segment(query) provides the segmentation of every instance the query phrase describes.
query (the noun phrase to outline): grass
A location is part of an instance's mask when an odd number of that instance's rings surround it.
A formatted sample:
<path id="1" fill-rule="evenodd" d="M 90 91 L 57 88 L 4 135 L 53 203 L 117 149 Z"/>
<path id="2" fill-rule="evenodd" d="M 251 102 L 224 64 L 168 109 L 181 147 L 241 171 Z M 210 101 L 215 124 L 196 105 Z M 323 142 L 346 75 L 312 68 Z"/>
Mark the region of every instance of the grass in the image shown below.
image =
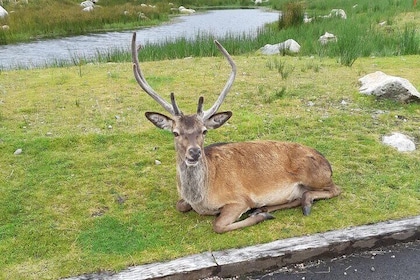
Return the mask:
<path id="1" fill-rule="evenodd" d="M 118 271 L 128 266 L 166 260 L 194 253 L 246 246 L 285 238 L 420 214 L 420 185 L 417 174 L 420 169 L 420 152 L 402 153 L 380 143 L 381 136 L 397 131 L 408 134 L 420 145 L 420 108 L 418 103 L 403 105 L 359 94 L 357 79 L 376 70 L 408 79 L 418 88 L 419 58 L 418 10 L 401 1 L 361 1 L 357 9 L 351 9 L 349 1 L 315 0 L 307 3 L 306 10 L 312 15 L 328 14 L 332 6 L 344 8 L 348 14 L 348 21 L 322 20 L 306 26 L 294 26 L 280 31 L 273 26 L 261 31 L 256 38 L 224 38 L 221 42 L 235 57 L 239 75 L 221 110 L 232 110 L 234 115 L 229 124 L 207 135 L 207 143 L 264 139 L 294 141 L 315 147 L 331 161 L 335 180 L 344 190 L 340 197 L 315 203 L 310 217 L 303 217 L 299 209 L 274 212 L 276 220 L 222 235 L 215 234 L 211 227 L 214 217 L 201 217 L 194 213 L 181 214 L 174 209 L 178 197 L 175 185 L 174 147 L 171 134 L 157 129 L 144 118 L 144 111 L 161 109 L 140 90 L 133 77 L 127 53 L 120 49 L 114 54 L 98 54 L 99 61 L 121 61 L 117 63 L 93 63 L 74 57 L 74 66 L 27 70 L 0 71 L 0 148 L 2 152 L 0 166 L 0 252 L 8 252 L 0 257 L 0 279 L 52 279 L 105 270 Z M 229 72 L 227 64 L 218 53 L 209 37 L 202 36 L 194 42 L 180 40 L 172 44 L 148 47 L 141 54 L 141 60 L 168 60 L 141 63 L 150 84 L 165 96 L 174 91 L 180 106 L 185 112 L 194 112 L 199 95 L 205 96 L 207 106 L 212 103 L 223 86 Z M 301 56 L 265 57 L 253 53 L 264 44 L 281 42 L 292 36 L 303 46 Z M 336 34 L 342 43 L 321 48 L 314 40 L 327 31 Z M 390 24 L 381 30 L 376 24 L 384 20 Z M 285 1 L 274 1 L 272 6 L 280 8 Z M 12 154 L 21 147 L 22 155 Z M 191 0 L 184 5 L 194 5 L 195 1 Z"/>
<path id="2" fill-rule="evenodd" d="M 84 64 L 75 67 L 4 71 L 0 72 L 0 147 L 2 154 L 0 173 L 0 250 L 5 253 L 0 260 L 0 279 L 51 279 L 106 270 L 120 270 L 129 266 L 171 259 L 189 254 L 246 246 L 280 239 L 420 214 L 420 186 L 417 176 L 420 169 L 420 152 L 402 153 L 380 143 L 381 136 L 397 131 L 407 134 L 420 144 L 419 103 L 403 105 L 359 94 L 357 81 L 362 75 L 379 70 L 409 79 L 418 89 L 419 55 L 381 58 L 360 58 L 350 67 L 341 66 L 334 57 L 282 57 L 281 62 L 293 69 L 284 80 L 276 67 L 268 67 L 272 58 L 258 55 L 235 56 L 239 75 L 221 110 L 232 110 L 235 114 L 226 126 L 208 134 L 207 143 L 264 139 L 294 141 L 315 147 L 330 160 L 334 170 L 334 178 L 344 191 L 340 197 L 315 203 L 311 216 L 303 217 L 300 208 L 275 212 L 275 220 L 223 235 L 214 234 L 211 225 L 214 217 L 203 217 L 193 213 L 181 214 L 174 209 L 178 197 L 175 185 L 174 147 L 171 134 L 157 129 L 144 118 L 144 112 L 150 110 L 163 111 L 136 85 L 129 63 Z M 171 91 L 175 92 L 179 104 L 185 112 L 194 112 L 199 95 L 205 95 L 207 107 L 212 103 L 223 86 L 229 72 L 228 64 L 219 56 L 215 58 L 194 58 L 142 63 L 146 76 L 153 87 L 167 97 Z M 12 154 L 19 148 L 23 149 L 21 155 Z M 396 115 L 403 115 L 408 121 L 400 120 Z M 157 158 L 163 164 L 154 165 Z"/>

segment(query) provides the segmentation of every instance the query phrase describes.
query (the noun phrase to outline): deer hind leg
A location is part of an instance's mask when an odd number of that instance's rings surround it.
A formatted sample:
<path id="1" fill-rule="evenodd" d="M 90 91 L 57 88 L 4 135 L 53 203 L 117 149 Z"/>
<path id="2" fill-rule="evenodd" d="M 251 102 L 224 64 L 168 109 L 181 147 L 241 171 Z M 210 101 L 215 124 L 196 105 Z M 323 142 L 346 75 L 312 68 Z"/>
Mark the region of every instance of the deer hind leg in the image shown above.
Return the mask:
<path id="1" fill-rule="evenodd" d="M 303 193 L 301 201 L 302 203 L 303 214 L 306 216 L 310 214 L 311 208 L 312 205 L 314 200 L 331 198 L 339 195 L 341 192 L 340 188 L 336 186 L 336 185 L 332 183 L 332 185 L 327 188 L 325 188 L 322 190 L 309 190 Z"/>
<path id="2" fill-rule="evenodd" d="M 243 220 L 238 221 L 242 214 L 246 212 L 249 208 L 244 204 L 229 204 L 224 206 L 221 210 L 220 215 L 214 220 L 213 227 L 214 231 L 218 233 L 222 233 L 253 225 L 254 225 L 268 219 L 273 219 L 273 216 L 266 212 L 260 212 L 255 214 L 248 217 Z"/>

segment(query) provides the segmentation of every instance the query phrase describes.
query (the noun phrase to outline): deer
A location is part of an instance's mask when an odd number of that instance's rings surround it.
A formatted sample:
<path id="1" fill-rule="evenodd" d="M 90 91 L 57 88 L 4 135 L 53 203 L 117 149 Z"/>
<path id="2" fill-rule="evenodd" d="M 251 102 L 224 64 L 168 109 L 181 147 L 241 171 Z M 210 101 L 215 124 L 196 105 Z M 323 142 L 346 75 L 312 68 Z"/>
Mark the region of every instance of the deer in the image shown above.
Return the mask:
<path id="1" fill-rule="evenodd" d="M 213 223 L 213 230 L 217 233 L 223 233 L 253 225 L 275 217 L 269 212 L 301 206 L 304 216 L 310 215 L 312 205 L 315 200 L 337 197 L 341 192 L 340 188 L 333 182 L 331 165 L 323 155 L 314 149 L 297 143 L 265 140 L 258 140 L 246 142 L 216 143 L 204 147 L 204 141 L 208 130 L 220 128 L 232 117 L 232 111 L 218 112 L 219 108 L 233 85 L 236 75 L 236 65 L 231 56 L 218 41 L 214 40 L 215 44 L 231 66 L 231 73 L 224 87 L 214 104 L 208 110 L 203 110 L 204 97 L 200 96 L 198 101 L 197 112 L 193 114 L 184 114 L 179 108 L 175 100 L 174 93 L 170 94 L 171 104 L 160 96 L 147 82 L 140 67 L 138 56 L 141 46 L 136 44 L 136 35 L 134 31 L 131 46 L 134 77 L 141 89 L 157 102 L 170 116 L 156 112 L 146 112 L 145 117 L 158 128 L 169 131 L 173 133 L 176 157 L 176 172 L 177 190 L 180 197 L 176 204 L 176 209 L 181 212 L 193 210 L 201 215 L 217 215 Z"/>

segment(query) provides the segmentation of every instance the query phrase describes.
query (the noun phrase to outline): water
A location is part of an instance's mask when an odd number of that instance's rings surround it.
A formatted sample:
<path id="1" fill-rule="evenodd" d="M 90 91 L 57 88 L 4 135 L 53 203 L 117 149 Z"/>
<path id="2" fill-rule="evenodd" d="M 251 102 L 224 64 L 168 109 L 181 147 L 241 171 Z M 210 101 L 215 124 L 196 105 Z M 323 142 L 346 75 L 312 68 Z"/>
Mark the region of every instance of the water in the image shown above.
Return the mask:
<path id="1" fill-rule="evenodd" d="M 27 43 L 0 46 L 0 69 L 10 69 L 20 67 L 30 68 L 42 66 L 59 61 L 70 61 L 74 58 L 80 57 L 85 58 L 93 57 L 99 52 L 107 52 L 113 49 L 129 49 L 131 39 L 132 31 L 124 32 L 112 32 L 47 40 L 43 40 Z M 138 43 L 157 43 L 182 37 L 187 38 L 193 38 L 198 34 L 210 34 L 216 38 L 220 38 L 230 34 L 245 34 L 251 36 L 260 28 L 266 24 L 278 20 L 279 13 L 266 11 L 259 9 L 247 9 L 237 10 L 217 10 L 179 17 L 170 24 L 136 30 Z"/>

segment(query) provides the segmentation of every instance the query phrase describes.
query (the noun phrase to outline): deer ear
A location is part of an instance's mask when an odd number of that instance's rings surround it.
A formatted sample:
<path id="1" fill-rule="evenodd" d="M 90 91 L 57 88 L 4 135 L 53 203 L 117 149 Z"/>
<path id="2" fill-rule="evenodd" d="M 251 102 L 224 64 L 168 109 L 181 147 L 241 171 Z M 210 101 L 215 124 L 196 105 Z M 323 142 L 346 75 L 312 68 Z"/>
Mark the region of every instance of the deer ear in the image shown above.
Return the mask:
<path id="1" fill-rule="evenodd" d="M 172 130 L 173 120 L 170 118 L 162 114 L 153 112 L 146 112 L 145 114 L 146 118 L 156 126 L 162 129 L 171 131 Z"/>
<path id="2" fill-rule="evenodd" d="M 217 113 L 213 115 L 208 119 L 206 120 L 204 124 L 209 129 L 214 129 L 218 128 L 224 124 L 228 120 L 229 120 L 232 115 L 232 112 L 230 111 L 225 111 L 227 112 L 223 112 Z"/>

